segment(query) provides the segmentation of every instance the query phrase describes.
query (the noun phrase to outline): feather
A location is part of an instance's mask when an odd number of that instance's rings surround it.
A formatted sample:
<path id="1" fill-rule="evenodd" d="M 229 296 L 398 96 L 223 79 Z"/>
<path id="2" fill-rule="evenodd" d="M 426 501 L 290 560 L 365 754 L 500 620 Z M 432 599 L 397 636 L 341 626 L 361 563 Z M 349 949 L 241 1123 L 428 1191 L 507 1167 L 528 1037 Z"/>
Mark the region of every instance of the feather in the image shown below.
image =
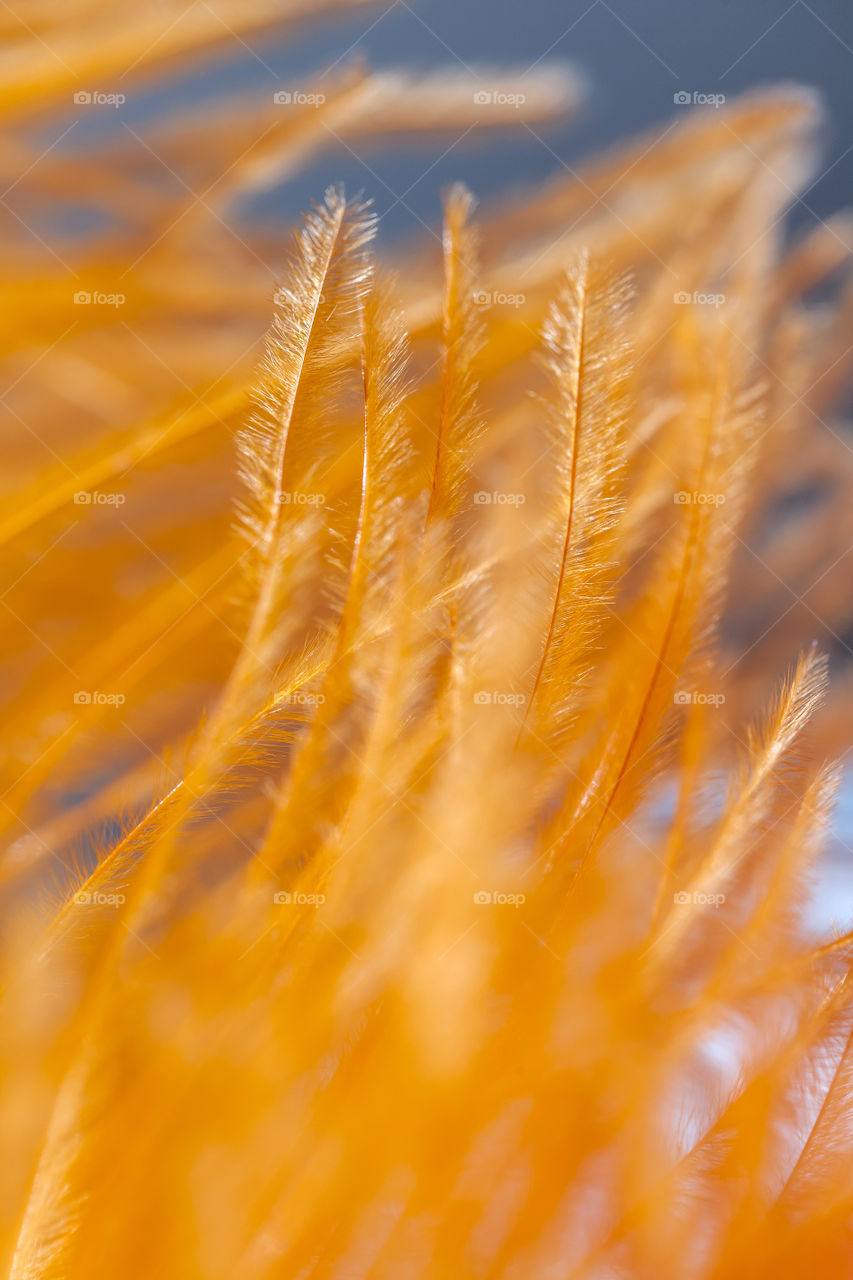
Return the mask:
<path id="1" fill-rule="evenodd" d="M 826 687 L 826 661 L 813 650 L 801 658 L 794 672 L 786 682 L 763 728 L 750 734 L 748 763 L 739 790 L 729 801 L 725 818 L 710 850 L 683 890 L 693 900 L 718 893 L 724 888 L 736 862 L 742 856 L 751 832 L 767 811 L 769 784 L 814 713 Z M 670 912 L 662 928 L 661 943 L 656 949 L 657 959 L 662 962 L 680 945 L 689 926 L 689 912 Z"/>
<path id="2" fill-rule="evenodd" d="M 473 197 L 464 187 L 457 185 L 451 189 L 446 199 L 443 239 L 444 271 L 444 291 L 442 329 L 442 358 L 439 413 L 436 433 L 435 456 L 427 515 L 428 525 L 440 516 L 445 520 L 458 510 L 468 480 L 470 454 L 479 432 L 476 398 L 475 362 L 482 339 L 482 327 L 474 299 L 477 277 L 477 242 L 470 220 L 474 205 Z"/>
<path id="3" fill-rule="evenodd" d="M 305 445 L 320 394 L 335 377 L 343 331 L 363 296 L 367 281 L 363 250 L 373 234 L 373 220 L 359 205 L 349 209 L 340 192 L 329 190 L 325 203 L 307 219 L 292 266 L 292 281 L 280 292 L 275 324 L 269 340 L 255 419 L 240 437 L 241 473 L 249 495 L 241 507 L 241 525 L 249 552 L 248 575 L 252 589 L 250 616 L 240 662 L 232 679 L 236 685 L 263 665 L 281 601 L 287 540 L 292 524 L 287 513 L 298 508 L 284 500 L 300 494 L 300 486 L 310 477 L 312 464 L 293 460 L 294 450 Z"/>
<path id="4" fill-rule="evenodd" d="M 369 678 L 363 664 L 375 665 L 375 657 L 364 653 L 368 640 L 382 631 L 387 615 L 386 598 L 395 573 L 404 532 L 411 527 L 410 511 L 417 483 L 412 472 L 414 455 L 404 433 L 407 345 L 400 316 L 394 312 L 387 288 L 376 287 L 366 296 L 362 316 L 363 462 L 358 516 L 350 557 L 346 590 L 336 632 L 333 653 L 319 691 L 318 710 L 293 763 L 259 857 L 259 864 L 265 868 L 286 862 L 286 851 L 299 848 L 304 861 L 310 837 L 300 824 L 299 813 L 328 822 L 348 790 L 342 783 L 349 766 L 339 761 L 335 768 L 322 767 L 332 751 L 339 760 L 342 747 L 356 766 L 359 762 L 359 726 L 343 724 L 343 716 Z"/>
<path id="5" fill-rule="evenodd" d="M 527 723 L 543 678 L 555 688 L 548 702 L 558 705 L 560 684 L 577 685 L 580 667 L 604 615 L 603 604 L 607 597 L 607 569 L 616 562 L 612 539 L 619 507 L 618 486 L 623 448 L 628 357 L 625 339 L 625 288 L 607 283 L 584 255 L 569 274 L 564 296 L 552 312 L 545 334 L 551 376 L 557 391 L 556 430 L 557 473 L 562 483 L 558 507 L 561 540 L 550 616 L 525 715 Z"/>

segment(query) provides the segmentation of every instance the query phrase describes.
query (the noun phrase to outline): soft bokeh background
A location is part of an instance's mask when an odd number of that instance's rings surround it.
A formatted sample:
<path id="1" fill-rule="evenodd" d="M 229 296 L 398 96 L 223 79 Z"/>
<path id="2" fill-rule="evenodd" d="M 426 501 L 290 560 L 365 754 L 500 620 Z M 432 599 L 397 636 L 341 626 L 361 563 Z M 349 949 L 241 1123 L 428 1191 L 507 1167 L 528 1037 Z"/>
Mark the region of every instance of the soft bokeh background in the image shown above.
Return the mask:
<path id="1" fill-rule="evenodd" d="M 827 106 L 825 149 L 813 185 L 797 205 L 798 220 L 825 216 L 848 202 L 853 178 L 853 9 L 848 0 L 713 0 L 524 0 L 397 0 L 351 15 L 341 15 L 285 44 L 257 36 L 234 42 L 233 56 L 212 74 L 207 66 L 168 93 L 176 109 L 229 88 L 305 88 L 319 76 L 362 56 L 372 65 L 430 70 L 445 66 L 470 75 L 474 88 L 485 64 L 519 69 L 519 93 L 524 91 L 524 73 L 549 61 L 569 60 L 589 78 L 586 105 L 580 116 L 562 128 L 501 140 L 485 139 L 476 127 L 446 150 L 446 140 L 427 149 L 396 148 L 369 158 L 329 156 L 266 204 L 266 210 L 298 211 L 323 182 L 345 178 L 352 186 L 369 189 L 383 215 L 386 235 L 418 230 L 418 219 L 436 219 L 441 186 L 462 177 L 483 197 L 496 196 L 521 183 L 537 181 L 642 129 L 665 129 L 673 117 L 675 92 L 733 95 L 760 85 L 792 81 L 818 88 Z M 120 113 L 129 121 L 142 120 L 162 107 L 162 91 L 133 96 Z"/>

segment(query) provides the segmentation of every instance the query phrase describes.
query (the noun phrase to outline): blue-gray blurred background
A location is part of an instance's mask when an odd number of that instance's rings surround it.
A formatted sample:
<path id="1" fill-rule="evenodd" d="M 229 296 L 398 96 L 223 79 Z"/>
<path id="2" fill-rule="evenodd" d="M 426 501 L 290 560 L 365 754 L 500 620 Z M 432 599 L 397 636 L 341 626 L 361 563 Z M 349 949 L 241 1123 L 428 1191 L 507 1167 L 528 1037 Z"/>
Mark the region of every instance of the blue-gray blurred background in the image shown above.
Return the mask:
<path id="1" fill-rule="evenodd" d="M 186 103 L 237 86 L 273 90 L 281 83 L 310 84 L 329 69 L 363 57 L 371 67 L 395 66 L 427 70 L 448 67 L 477 74 L 488 64 L 524 72 L 549 62 L 570 61 L 589 78 L 585 107 L 563 126 L 531 133 L 524 129 L 499 139 L 477 126 L 446 154 L 447 138 L 415 149 L 391 148 L 365 162 L 349 154 L 330 153 L 283 194 L 269 195 L 267 211 L 296 212 L 327 181 L 343 179 L 351 189 L 368 189 L 383 217 L 386 236 L 415 231 L 418 219 L 436 220 L 441 188 L 461 177 L 483 198 L 541 179 L 639 131 L 661 127 L 678 112 L 673 96 L 679 91 L 733 95 L 763 85 L 790 81 L 816 88 L 825 99 L 827 118 L 815 181 L 795 210 L 797 221 L 823 217 L 849 202 L 853 178 L 853 3 L 849 0 L 610 0 L 393 0 L 306 26 L 302 37 L 289 32 L 286 43 L 259 36 L 234 44 L 234 55 L 212 72 L 208 65 L 180 86 L 179 99 Z M 134 108 L 142 115 L 157 105 L 151 98 Z"/>

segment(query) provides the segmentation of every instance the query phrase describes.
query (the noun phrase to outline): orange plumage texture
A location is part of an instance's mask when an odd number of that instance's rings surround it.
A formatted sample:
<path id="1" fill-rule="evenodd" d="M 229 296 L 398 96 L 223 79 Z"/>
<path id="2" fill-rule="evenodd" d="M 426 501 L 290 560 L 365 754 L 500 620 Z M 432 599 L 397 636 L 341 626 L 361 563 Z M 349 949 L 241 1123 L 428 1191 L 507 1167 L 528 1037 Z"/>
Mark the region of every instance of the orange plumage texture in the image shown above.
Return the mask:
<path id="1" fill-rule="evenodd" d="M 851 933 L 815 933 L 805 920 L 849 734 L 852 686 L 841 640 L 852 619 L 844 559 L 853 475 L 841 404 L 850 362 L 849 220 L 843 215 L 789 245 L 782 214 L 810 175 L 821 108 L 810 91 L 781 87 L 683 118 L 655 147 L 643 137 L 583 169 L 482 210 L 463 186 L 445 192 L 443 231 L 396 255 L 383 249 L 369 205 L 330 187 L 292 234 L 251 219 L 240 200 L 299 174 L 320 149 L 452 131 L 477 113 L 460 74 L 427 77 L 413 106 L 411 79 L 344 65 L 322 80 L 322 99 L 284 111 L 250 93 L 224 103 L 218 118 L 179 113 L 150 133 L 43 151 L 38 130 L 61 121 L 77 84 L 158 77 L 179 81 L 191 57 L 215 57 L 224 33 L 278 32 L 319 7 L 284 0 L 196 7 L 181 20 L 142 8 L 118 28 L 97 0 L 64 8 L 38 0 L 29 25 L 63 57 L 12 41 L 1 99 L 6 220 L 0 316 L 7 464 L 0 504 L 4 634 L 0 984 L 0 1271 L 12 1280 L 361 1280 L 631 1280 L 846 1276 L 853 1256 Z M 557 117 L 575 105 L 580 81 L 552 68 L 529 79 L 526 103 L 488 118 L 498 130 Z M 108 224 L 47 243 L 30 232 L 40 210 L 99 208 Z M 775 626 L 781 562 L 804 588 Z M 788 512 L 794 482 L 819 500 Z M 272 302 L 267 261 L 286 258 Z"/>

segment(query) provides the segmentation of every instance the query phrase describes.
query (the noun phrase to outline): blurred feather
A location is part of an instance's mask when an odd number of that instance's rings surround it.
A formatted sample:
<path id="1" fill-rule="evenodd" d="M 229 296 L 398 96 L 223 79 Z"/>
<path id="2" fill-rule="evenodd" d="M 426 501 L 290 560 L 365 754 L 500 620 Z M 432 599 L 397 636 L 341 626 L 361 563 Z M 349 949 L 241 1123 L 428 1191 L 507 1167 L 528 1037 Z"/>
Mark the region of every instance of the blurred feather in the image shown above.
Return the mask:
<path id="1" fill-rule="evenodd" d="M 584 82 L 562 65 L 515 71 L 373 72 L 353 63 L 304 80 L 318 101 L 286 104 L 217 84 L 199 109 L 152 113 L 147 124 L 64 141 L 72 92 L 128 74 L 128 86 L 179 85 L 195 59 L 359 2 L 224 4 L 119 15 L 104 0 L 40 1 L 29 8 L 30 39 L 7 10 L 2 170 L 9 214 L 0 336 L 8 430 L 2 501 L 5 756 L 0 774 L 0 1128 L 0 1269 L 17 1280 L 103 1276 L 259 1280 L 286 1277 L 764 1277 L 845 1274 L 850 1252 L 850 921 L 816 932 L 809 916 L 825 874 L 822 847 L 849 733 L 848 596 L 841 542 L 853 479 L 841 406 L 849 373 L 850 241 L 845 213 L 788 246 L 780 222 L 813 168 L 819 108 L 813 93 L 784 86 L 694 113 L 482 212 L 459 183 L 446 194 L 443 231 L 397 249 L 395 278 L 373 260 L 374 217 L 333 187 L 297 233 L 259 361 L 281 228 L 261 221 L 254 198 L 306 174 L 319 155 L 469 133 L 535 127 L 575 108 Z M 50 248 L 25 228 L 48 201 L 63 213 Z"/>

